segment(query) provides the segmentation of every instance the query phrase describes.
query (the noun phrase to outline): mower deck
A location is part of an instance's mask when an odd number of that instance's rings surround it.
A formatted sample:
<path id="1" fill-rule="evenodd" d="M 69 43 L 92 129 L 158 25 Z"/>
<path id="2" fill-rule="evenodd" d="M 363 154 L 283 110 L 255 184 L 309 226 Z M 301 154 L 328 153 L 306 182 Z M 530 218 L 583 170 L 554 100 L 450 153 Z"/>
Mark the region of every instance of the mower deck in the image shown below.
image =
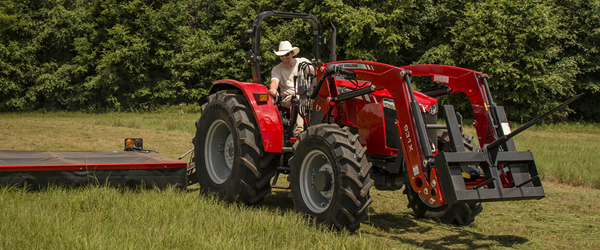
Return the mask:
<path id="1" fill-rule="evenodd" d="M 174 186 L 185 187 L 186 177 L 186 166 L 185 162 L 173 160 L 153 151 L 140 150 L 142 151 L 10 151 L 0 151 L 0 186 L 14 185 L 21 186 L 25 184 L 34 187 L 44 187 L 50 184 L 61 185 L 106 184 L 113 186 L 131 186 L 144 185 L 148 187 L 155 187 L 163 188 L 170 185 Z"/>

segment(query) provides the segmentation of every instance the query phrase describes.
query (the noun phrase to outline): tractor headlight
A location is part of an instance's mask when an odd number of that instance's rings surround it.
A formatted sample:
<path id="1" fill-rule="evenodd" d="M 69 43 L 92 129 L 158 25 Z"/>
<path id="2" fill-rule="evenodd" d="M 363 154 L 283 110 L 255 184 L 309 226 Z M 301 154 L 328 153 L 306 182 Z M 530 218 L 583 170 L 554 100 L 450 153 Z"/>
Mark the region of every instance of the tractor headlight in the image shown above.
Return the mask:
<path id="1" fill-rule="evenodd" d="M 394 100 L 390 98 L 385 98 L 384 96 L 383 100 L 383 104 L 384 108 L 388 108 L 391 109 L 396 110 Z"/>
<path id="2" fill-rule="evenodd" d="M 427 112 L 431 115 L 436 115 L 438 112 L 438 108 L 437 104 L 432 104 L 430 107 L 429 111 Z"/>

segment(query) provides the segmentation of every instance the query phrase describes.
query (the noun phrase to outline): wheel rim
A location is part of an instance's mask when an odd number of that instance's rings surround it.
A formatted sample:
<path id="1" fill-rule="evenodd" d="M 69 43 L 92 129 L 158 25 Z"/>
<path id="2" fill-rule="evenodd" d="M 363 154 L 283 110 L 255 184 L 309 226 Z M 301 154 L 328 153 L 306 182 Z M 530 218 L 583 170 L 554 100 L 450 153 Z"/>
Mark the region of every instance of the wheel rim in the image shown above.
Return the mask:
<path id="1" fill-rule="evenodd" d="M 215 184 L 223 184 L 228 177 L 231 171 L 233 164 L 235 150 L 233 137 L 227 124 L 222 120 L 217 120 L 210 125 L 205 142 L 204 151 L 206 168 L 209 176 Z"/>
<path id="2" fill-rule="evenodd" d="M 334 191 L 335 178 L 331 178 L 331 182 L 330 189 L 321 191 L 315 188 L 315 177 L 319 171 L 327 173 L 333 176 L 333 169 L 331 164 L 326 155 L 321 150 L 313 150 L 305 157 L 302 163 L 299 178 L 301 196 L 309 210 L 315 213 L 320 213 L 326 210 L 330 206 L 333 196 Z"/>

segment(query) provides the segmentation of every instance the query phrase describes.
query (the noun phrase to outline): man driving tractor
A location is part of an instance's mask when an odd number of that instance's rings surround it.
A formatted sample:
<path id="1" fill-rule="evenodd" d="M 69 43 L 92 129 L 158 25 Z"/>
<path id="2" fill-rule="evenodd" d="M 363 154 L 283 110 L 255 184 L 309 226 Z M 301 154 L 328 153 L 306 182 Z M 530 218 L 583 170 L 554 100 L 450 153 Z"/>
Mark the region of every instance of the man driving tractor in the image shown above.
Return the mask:
<path id="1" fill-rule="evenodd" d="M 302 62 L 310 63 L 310 61 L 304 57 L 294 58 L 299 52 L 301 50 L 297 47 L 292 47 L 292 44 L 288 41 L 281 41 L 278 50 L 273 52 L 280 58 L 281 62 L 272 69 L 271 74 L 271 79 L 269 93 L 274 99 L 280 95 L 281 95 L 281 106 L 289 109 L 291 105 L 291 99 L 296 94 L 296 90 L 294 86 L 294 78 L 298 73 L 298 67 Z M 297 122 L 294 126 L 294 130 L 293 132 L 294 136 L 298 136 L 304 129 L 304 123 L 300 115 L 298 114 Z M 314 69 L 311 65 L 310 69 L 311 73 L 314 73 Z"/>

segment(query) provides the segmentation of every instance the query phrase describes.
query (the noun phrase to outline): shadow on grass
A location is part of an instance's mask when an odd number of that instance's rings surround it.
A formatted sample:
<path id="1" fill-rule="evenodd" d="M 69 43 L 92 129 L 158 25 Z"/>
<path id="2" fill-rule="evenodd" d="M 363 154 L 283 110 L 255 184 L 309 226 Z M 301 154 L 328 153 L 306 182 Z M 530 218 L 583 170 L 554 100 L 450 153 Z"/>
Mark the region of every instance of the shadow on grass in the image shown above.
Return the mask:
<path id="1" fill-rule="evenodd" d="M 393 214 L 389 213 L 383 213 L 379 214 L 370 214 L 368 224 L 378 229 L 387 233 L 392 233 L 392 231 L 403 231 L 407 233 L 413 232 L 416 233 L 425 233 L 429 232 L 433 228 L 429 227 L 420 226 L 416 222 L 412 214 L 408 213 Z"/>
<path id="2" fill-rule="evenodd" d="M 478 233 L 465 230 L 454 230 L 456 234 L 433 239 L 421 240 L 417 240 L 399 237 L 393 237 L 397 240 L 409 244 L 426 248 L 427 249 L 455 249 L 461 247 L 468 249 L 488 249 L 491 247 L 500 245 L 501 246 L 511 248 L 517 245 L 523 244 L 528 241 L 526 238 L 509 235 L 485 235 Z"/>
<path id="3" fill-rule="evenodd" d="M 390 239 L 407 244 L 428 249 L 454 249 L 458 248 L 471 249 L 485 249 L 496 246 L 500 246 L 510 248 L 528 242 L 528 238 L 510 235 L 486 235 L 478 232 L 474 232 L 475 228 L 469 227 L 449 226 L 432 220 L 424 219 L 416 219 L 412 213 L 407 211 L 398 214 L 386 213 L 374 213 L 370 211 L 371 215 L 365 225 L 369 225 L 376 229 L 365 232 L 374 236 Z M 260 206 L 272 212 L 280 215 L 295 210 L 289 190 L 273 190 L 273 192 L 264 199 Z M 447 228 L 447 233 L 440 234 L 436 227 Z"/>
<path id="4" fill-rule="evenodd" d="M 271 194 L 265 197 L 264 201 L 259 205 L 265 208 L 272 212 L 278 212 L 282 214 L 287 211 L 293 211 L 294 209 L 293 201 L 288 190 L 273 190 Z"/>
<path id="5" fill-rule="evenodd" d="M 386 213 L 371 215 L 368 224 L 378 229 L 383 233 L 375 232 L 371 234 L 378 236 L 390 238 L 404 243 L 428 249 L 454 249 L 459 248 L 474 249 L 489 248 L 493 246 L 513 247 L 528 242 L 527 238 L 510 235 L 487 235 L 473 231 L 469 227 L 447 226 L 433 220 L 419 219 L 428 224 L 417 223 L 412 213 L 406 213 L 394 214 Z M 443 227 L 448 227 L 448 231 L 452 234 L 436 237 L 435 233 L 431 232 L 436 226 Z M 422 237 L 412 235 L 408 236 L 407 234 L 414 234 L 425 235 Z"/>

